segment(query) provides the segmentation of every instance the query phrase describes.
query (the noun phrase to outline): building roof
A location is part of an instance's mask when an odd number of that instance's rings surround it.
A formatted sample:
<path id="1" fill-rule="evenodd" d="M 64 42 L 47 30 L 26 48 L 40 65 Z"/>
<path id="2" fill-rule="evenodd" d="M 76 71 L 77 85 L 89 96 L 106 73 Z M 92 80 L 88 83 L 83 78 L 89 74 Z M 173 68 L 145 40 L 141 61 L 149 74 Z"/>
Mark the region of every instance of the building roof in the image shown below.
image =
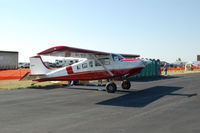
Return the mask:
<path id="1" fill-rule="evenodd" d="M 16 51 L 1 51 L 0 49 L 0 53 L 19 53 Z"/>

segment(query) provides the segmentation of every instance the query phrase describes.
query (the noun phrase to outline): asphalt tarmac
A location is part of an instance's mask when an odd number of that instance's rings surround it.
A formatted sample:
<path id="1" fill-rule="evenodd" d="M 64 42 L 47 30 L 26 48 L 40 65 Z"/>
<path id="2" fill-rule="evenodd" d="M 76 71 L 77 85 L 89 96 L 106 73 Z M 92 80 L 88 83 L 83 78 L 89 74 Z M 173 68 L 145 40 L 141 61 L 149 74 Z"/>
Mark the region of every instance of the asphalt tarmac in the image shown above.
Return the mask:
<path id="1" fill-rule="evenodd" d="M 0 133 L 200 133 L 200 74 L 187 74 L 189 75 L 184 75 L 154 80 L 140 81 L 133 81 L 131 90 L 127 91 L 122 90 L 118 82 L 118 91 L 114 94 L 109 94 L 105 91 L 98 91 L 99 87 L 92 87 L 80 86 L 56 88 L 26 89 L 5 91 L 1 90 L 0 93 Z"/>

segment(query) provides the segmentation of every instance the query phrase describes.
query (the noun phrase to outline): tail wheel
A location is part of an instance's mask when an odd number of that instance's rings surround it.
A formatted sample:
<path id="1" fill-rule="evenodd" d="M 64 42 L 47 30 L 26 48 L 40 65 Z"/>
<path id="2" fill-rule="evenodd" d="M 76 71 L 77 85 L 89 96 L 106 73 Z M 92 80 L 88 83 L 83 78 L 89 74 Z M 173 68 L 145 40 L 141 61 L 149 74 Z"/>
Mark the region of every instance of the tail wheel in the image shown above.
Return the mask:
<path id="1" fill-rule="evenodd" d="M 106 87 L 107 92 L 110 93 L 115 93 L 117 89 L 117 88 L 116 84 L 112 82 L 113 83 L 108 83 Z"/>
<path id="2" fill-rule="evenodd" d="M 122 88 L 127 90 L 130 89 L 131 85 L 130 81 L 129 80 L 125 80 L 123 81 L 121 87 L 122 85 Z"/>

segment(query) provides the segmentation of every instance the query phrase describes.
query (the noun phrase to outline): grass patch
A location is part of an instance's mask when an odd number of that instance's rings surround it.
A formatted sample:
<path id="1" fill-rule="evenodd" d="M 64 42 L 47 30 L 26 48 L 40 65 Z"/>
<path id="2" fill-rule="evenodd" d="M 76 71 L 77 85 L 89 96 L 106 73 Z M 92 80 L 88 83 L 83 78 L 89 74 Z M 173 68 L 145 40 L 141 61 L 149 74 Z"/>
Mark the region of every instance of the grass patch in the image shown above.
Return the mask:
<path id="1" fill-rule="evenodd" d="M 66 85 L 69 83 L 67 82 L 53 82 L 49 81 L 45 82 L 37 82 L 30 80 L 23 81 L 15 80 L 3 80 L 5 81 L 0 81 L 0 90 L 12 90 L 17 89 L 32 88 L 46 88 L 60 86 Z"/>

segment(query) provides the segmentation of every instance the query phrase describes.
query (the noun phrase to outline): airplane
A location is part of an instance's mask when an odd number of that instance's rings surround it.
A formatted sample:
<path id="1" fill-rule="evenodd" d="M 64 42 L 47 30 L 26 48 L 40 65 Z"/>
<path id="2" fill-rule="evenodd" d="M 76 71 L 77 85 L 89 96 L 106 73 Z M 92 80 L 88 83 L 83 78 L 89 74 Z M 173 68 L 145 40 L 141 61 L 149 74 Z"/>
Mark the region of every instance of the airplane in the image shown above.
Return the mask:
<path id="1" fill-rule="evenodd" d="M 107 83 L 106 88 L 107 93 L 114 93 L 117 91 L 117 87 L 115 83 L 115 78 L 119 77 L 122 81 L 121 85 L 123 89 L 127 90 L 131 88 L 131 82 L 127 79 L 139 73 L 140 73 L 143 68 L 147 65 L 151 63 L 151 61 L 137 58 L 141 55 L 125 54 L 116 54 L 104 52 L 90 50 L 71 47 L 65 46 L 56 46 L 43 51 L 37 54 L 37 56 L 30 57 L 30 64 L 31 76 L 35 77 L 34 81 L 42 82 L 45 81 L 66 81 L 89 80 L 93 80 L 112 79 L 112 81 Z M 65 61 L 69 63 L 60 68 L 51 68 L 46 65 L 43 60 L 41 56 L 60 56 L 65 57 Z"/>

